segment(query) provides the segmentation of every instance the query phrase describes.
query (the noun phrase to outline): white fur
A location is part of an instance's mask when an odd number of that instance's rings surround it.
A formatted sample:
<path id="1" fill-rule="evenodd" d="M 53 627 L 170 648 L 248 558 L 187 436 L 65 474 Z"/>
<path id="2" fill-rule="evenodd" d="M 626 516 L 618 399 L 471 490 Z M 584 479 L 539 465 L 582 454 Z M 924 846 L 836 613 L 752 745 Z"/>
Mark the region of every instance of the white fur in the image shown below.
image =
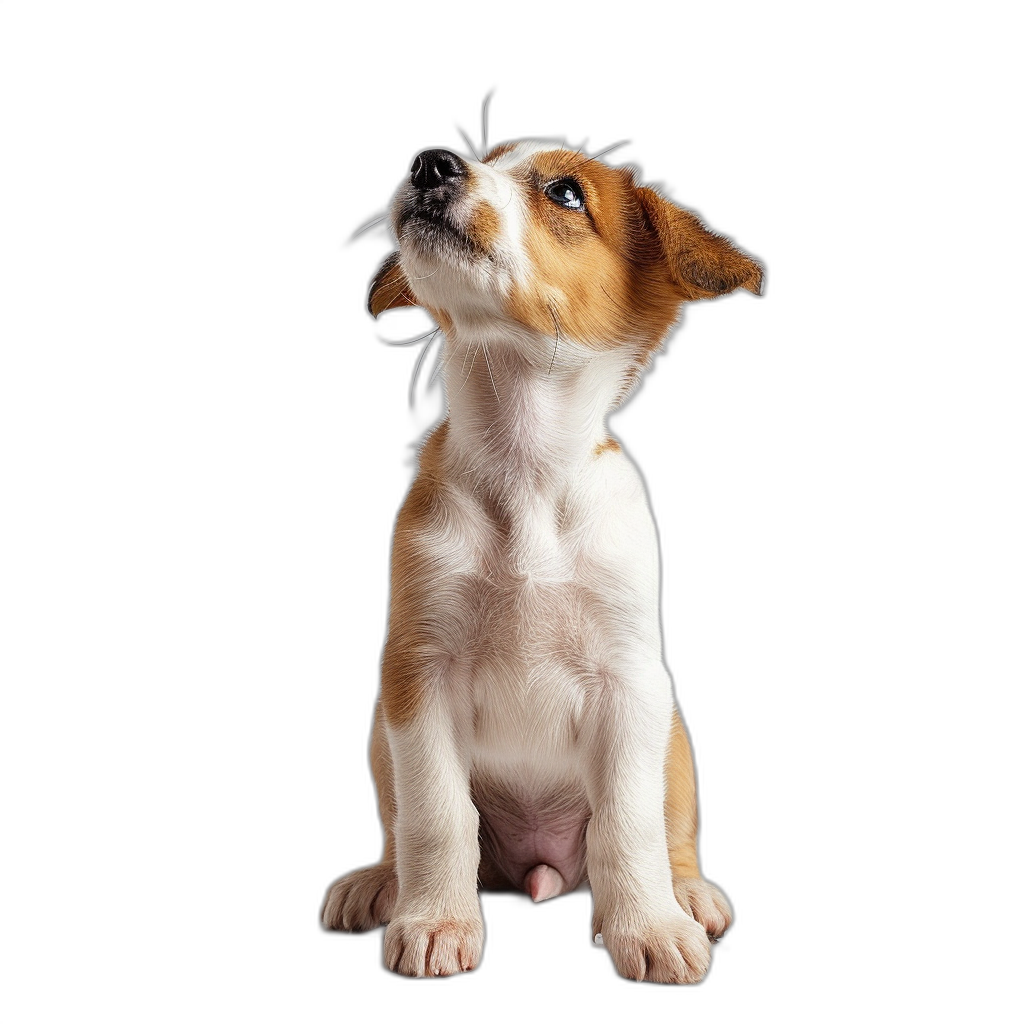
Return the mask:
<path id="1" fill-rule="evenodd" d="M 428 949 L 448 921 L 456 931 L 450 958 L 472 960 L 479 955 L 480 917 L 477 892 L 480 817 L 470 788 L 540 795 L 592 811 L 586 835 L 586 868 L 594 895 L 596 923 L 613 953 L 631 936 L 681 936 L 700 952 L 708 940 L 675 900 L 666 844 L 664 770 L 674 703 L 663 661 L 658 608 L 659 568 L 656 535 L 640 476 L 617 446 L 598 452 L 636 352 L 628 343 L 601 350 L 527 330 L 502 313 L 509 281 L 531 271 L 522 239 L 526 207 L 511 171 L 540 146 L 521 144 L 490 166 L 472 163 L 475 188 L 455 215 L 468 219 L 476 203 L 488 202 L 503 218 L 499 260 L 486 263 L 447 260 L 403 244 L 401 263 L 417 296 L 453 317 L 445 342 L 444 371 L 449 426 L 439 476 L 438 515 L 412 540 L 428 560 L 433 642 L 420 705 L 411 722 L 387 729 L 396 778 L 398 899 L 385 942 L 388 963 L 408 973 L 431 973 Z"/>

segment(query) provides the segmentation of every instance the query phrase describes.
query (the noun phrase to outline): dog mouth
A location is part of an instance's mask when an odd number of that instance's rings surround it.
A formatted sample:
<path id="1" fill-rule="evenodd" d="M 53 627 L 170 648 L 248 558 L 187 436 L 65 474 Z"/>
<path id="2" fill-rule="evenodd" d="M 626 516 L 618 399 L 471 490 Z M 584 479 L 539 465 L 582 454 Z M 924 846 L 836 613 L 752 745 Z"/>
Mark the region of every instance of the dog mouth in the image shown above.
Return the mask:
<path id="1" fill-rule="evenodd" d="M 417 203 L 404 205 L 396 219 L 395 227 L 400 243 L 404 245 L 410 244 L 425 253 L 436 257 L 463 258 L 478 257 L 485 255 L 479 244 L 453 220 L 447 208 L 439 208 Z"/>

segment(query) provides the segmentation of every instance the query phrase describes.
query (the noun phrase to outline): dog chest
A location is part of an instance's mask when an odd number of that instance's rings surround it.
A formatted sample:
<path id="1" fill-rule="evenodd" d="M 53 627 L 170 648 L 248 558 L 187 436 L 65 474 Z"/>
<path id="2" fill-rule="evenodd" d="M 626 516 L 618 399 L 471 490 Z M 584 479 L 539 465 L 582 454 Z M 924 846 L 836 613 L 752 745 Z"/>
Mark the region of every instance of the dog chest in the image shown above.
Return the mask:
<path id="1" fill-rule="evenodd" d="M 549 653 L 578 647 L 579 642 L 597 632 L 611 632 L 613 621 L 638 628 L 657 618 L 658 565 L 654 530 L 642 493 L 615 494 L 592 487 L 569 489 L 555 497 L 529 493 L 501 506 L 451 487 L 443 490 L 436 518 L 417 540 L 424 562 L 416 584 L 422 605 L 444 620 L 466 620 L 467 628 L 453 631 L 462 638 L 471 633 L 478 646 L 514 653 Z"/>
<path id="2" fill-rule="evenodd" d="M 506 562 L 503 570 L 465 576 L 459 599 L 446 603 L 453 614 L 469 616 L 466 622 L 450 623 L 447 632 L 462 637 L 461 670 L 452 679 L 456 709 L 471 709 L 472 744 L 481 757 L 515 758 L 529 753 L 547 763 L 573 756 L 586 715 L 599 710 L 613 688 L 621 687 L 638 650 L 655 651 L 660 645 L 655 598 L 608 564 L 581 553 L 552 556 L 550 549 L 533 573 L 528 564 Z M 562 579 L 552 572 L 552 563 L 561 567 Z"/>
<path id="3" fill-rule="evenodd" d="M 395 540 L 406 554 L 395 563 L 385 677 L 443 700 L 478 748 L 511 752 L 532 749 L 539 755 L 569 747 L 583 712 L 623 679 L 637 652 L 660 659 L 657 550 L 653 526 L 637 473 L 621 453 L 602 454 L 591 469 L 558 487 L 523 487 L 498 498 L 457 481 L 436 481 L 418 519 L 400 518 Z"/>

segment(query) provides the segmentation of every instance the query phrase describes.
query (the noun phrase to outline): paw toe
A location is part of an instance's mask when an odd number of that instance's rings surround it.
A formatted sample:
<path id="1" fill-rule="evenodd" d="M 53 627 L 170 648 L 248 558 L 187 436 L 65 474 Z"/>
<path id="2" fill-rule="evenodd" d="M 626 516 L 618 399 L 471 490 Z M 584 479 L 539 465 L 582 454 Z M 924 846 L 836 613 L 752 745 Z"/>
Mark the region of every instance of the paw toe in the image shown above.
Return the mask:
<path id="1" fill-rule="evenodd" d="M 447 976 L 474 969 L 478 964 L 482 950 L 482 922 L 455 920 L 423 921 L 416 920 L 393 920 L 385 933 L 384 956 L 387 967 L 398 973 L 414 977 L 435 976 Z"/>
<path id="2" fill-rule="evenodd" d="M 640 930 L 616 934 L 604 934 L 603 938 L 618 972 L 627 979 L 672 984 L 698 983 L 704 976 L 710 964 L 710 943 L 702 927 L 689 918 L 681 916 L 676 920 Z"/>

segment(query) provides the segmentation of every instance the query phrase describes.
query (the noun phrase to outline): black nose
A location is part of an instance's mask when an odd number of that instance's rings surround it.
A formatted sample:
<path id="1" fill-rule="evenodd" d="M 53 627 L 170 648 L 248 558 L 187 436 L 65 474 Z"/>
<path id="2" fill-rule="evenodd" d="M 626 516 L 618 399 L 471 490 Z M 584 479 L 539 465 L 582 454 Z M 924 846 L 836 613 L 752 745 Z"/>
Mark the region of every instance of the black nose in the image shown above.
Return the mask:
<path id="1" fill-rule="evenodd" d="M 441 149 L 426 150 L 415 157 L 411 169 L 411 182 L 417 188 L 423 190 L 431 189 L 466 174 L 466 166 L 462 159 L 452 152 Z"/>

